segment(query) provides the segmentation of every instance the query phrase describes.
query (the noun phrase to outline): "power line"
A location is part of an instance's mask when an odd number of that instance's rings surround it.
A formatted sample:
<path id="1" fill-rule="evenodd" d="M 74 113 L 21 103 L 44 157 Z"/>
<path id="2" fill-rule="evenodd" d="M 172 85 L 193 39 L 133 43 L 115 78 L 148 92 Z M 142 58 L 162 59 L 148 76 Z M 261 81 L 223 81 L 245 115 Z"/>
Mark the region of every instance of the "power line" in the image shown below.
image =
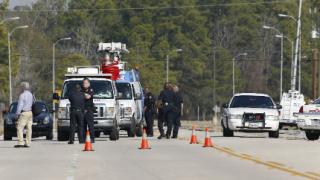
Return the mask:
<path id="1" fill-rule="evenodd" d="M 284 0 L 282 1 L 277 1 L 263 2 L 259 2 L 239 3 L 221 4 L 207 5 L 203 5 L 183 6 L 179 6 L 163 7 L 159 6 L 155 7 L 147 7 L 127 8 L 113 8 L 105 9 L 107 8 L 101 9 L 70 9 L 66 10 L 62 9 L 57 10 L 47 9 L 41 9 L 21 10 L 5 10 L 5 12 L 27 12 L 32 11 L 30 12 L 37 11 L 51 12 L 74 11 L 116 11 L 135 10 L 146 10 L 165 9 L 175 9 L 194 8 L 202 8 L 213 7 L 232 6 L 239 6 L 248 5 L 267 4 L 271 4 L 276 3 L 274 4 L 285 3 L 290 3 L 298 1 L 296 0 Z"/>

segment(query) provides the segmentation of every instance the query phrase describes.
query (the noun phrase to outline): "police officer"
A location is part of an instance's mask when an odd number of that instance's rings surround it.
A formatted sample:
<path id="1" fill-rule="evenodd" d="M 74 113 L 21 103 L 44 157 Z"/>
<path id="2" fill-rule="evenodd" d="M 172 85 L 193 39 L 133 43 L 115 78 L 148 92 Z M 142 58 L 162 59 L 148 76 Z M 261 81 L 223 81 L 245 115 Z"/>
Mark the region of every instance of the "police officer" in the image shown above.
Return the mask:
<path id="1" fill-rule="evenodd" d="M 151 92 L 149 88 L 145 88 L 145 91 L 146 97 L 144 101 L 144 108 L 146 120 L 147 126 L 146 132 L 147 130 L 147 136 L 149 137 L 153 137 L 153 126 L 154 122 L 155 108 L 155 98 L 153 94 Z"/>
<path id="2" fill-rule="evenodd" d="M 79 84 L 77 84 L 74 89 L 76 91 L 69 96 L 69 100 L 71 104 L 70 115 L 70 138 L 68 144 L 74 144 L 75 128 L 76 124 L 77 125 L 78 133 L 78 137 L 79 143 L 85 143 L 84 138 L 82 132 L 83 132 L 84 120 L 84 112 L 86 98 L 84 94 L 80 92 L 81 90 L 81 88 Z"/>
<path id="3" fill-rule="evenodd" d="M 158 100 L 157 110 L 157 114 L 159 114 L 159 108 L 162 102 L 163 107 L 162 110 L 163 115 L 162 115 L 164 120 L 166 120 L 167 124 L 167 129 L 166 138 L 169 139 L 171 134 L 172 128 L 173 109 L 173 105 L 174 93 L 173 91 L 168 88 L 170 88 L 170 84 L 169 83 L 165 83 L 164 86 L 164 90 L 160 92 L 160 94 Z M 160 139 L 164 136 L 163 132 L 164 132 L 162 124 L 157 124 L 161 126 L 159 126 L 160 136 L 157 138 Z"/>
<path id="4" fill-rule="evenodd" d="M 176 86 L 173 88 L 174 94 L 174 107 L 173 124 L 174 128 L 173 129 L 173 134 L 172 138 L 177 138 L 180 125 L 180 119 L 182 115 L 183 117 L 183 99 L 179 92 L 178 93 L 179 89 L 178 86 Z"/>
<path id="5" fill-rule="evenodd" d="M 93 143 L 95 142 L 94 125 L 94 110 L 93 98 L 94 92 L 92 88 L 90 86 L 90 82 L 89 78 L 84 78 L 83 81 L 83 88 L 85 88 L 81 91 L 85 94 L 86 99 L 85 104 L 85 121 L 84 125 L 85 125 L 83 136 L 84 138 L 86 135 L 86 128 L 87 126 L 89 127 L 89 131 L 92 144 Z"/>

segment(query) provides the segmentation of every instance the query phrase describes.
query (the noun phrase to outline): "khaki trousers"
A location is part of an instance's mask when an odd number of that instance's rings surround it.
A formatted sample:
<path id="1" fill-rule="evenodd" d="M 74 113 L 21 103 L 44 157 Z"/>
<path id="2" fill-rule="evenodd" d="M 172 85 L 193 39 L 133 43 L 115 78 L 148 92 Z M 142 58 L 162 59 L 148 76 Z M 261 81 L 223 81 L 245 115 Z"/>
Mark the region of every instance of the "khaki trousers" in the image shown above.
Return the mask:
<path id="1" fill-rule="evenodd" d="M 19 116 L 17 128 L 18 144 L 19 145 L 24 145 L 30 146 L 31 145 L 32 129 L 33 118 L 32 111 L 27 111 L 29 112 L 22 112 L 20 116 Z M 27 128 L 26 139 L 26 143 L 24 144 L 23 133 L 24 127 L 26 126 Z"/>

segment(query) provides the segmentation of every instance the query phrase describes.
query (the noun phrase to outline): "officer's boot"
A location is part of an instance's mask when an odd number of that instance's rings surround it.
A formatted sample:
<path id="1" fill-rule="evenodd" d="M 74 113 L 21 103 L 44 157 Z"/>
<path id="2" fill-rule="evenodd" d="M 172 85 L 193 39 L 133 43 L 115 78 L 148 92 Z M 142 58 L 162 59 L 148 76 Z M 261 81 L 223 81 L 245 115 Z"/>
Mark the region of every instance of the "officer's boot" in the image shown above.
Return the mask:
<path id="1" fill-rule="evenodd" d="M 159 139 L 161 139 L 166 136 L 164 134 L 160 134 L 161 135 L 157 138 Z"/>

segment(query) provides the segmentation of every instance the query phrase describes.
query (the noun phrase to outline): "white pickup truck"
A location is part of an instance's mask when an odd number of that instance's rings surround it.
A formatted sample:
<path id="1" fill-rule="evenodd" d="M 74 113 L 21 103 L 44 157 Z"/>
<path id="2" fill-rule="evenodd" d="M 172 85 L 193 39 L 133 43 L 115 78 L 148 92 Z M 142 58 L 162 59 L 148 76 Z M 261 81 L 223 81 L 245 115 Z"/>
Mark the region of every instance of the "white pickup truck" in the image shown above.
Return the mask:
<path id="1" fill-rule="evenodd" d="M 281 109 L 281 105 L 276 106 L 270 96 L 264 94 L 250 93 L 243 93 L 241 94 L 237 94 L 232 97 L 229 103 L 223 104 L 224 110 L 224 114 L 221 118 L 221 124 L 223 128 L 223 136 L 230 137 L 234 135 L 234 131 L 257 132 L 269 132 L 269 137 L 274 138 L 279 138 L 279 116 L 278 109 Z"/>
<path id="2" fill-rule="evenodd" d="M 298 117 L 298 122 L 297 124 L 298 128 L 305 132 L 308 140 L 315 140 L 319 139 L 320 133 L 320 98 L 308 105 L 303 105 L 300 109 Z"/>

